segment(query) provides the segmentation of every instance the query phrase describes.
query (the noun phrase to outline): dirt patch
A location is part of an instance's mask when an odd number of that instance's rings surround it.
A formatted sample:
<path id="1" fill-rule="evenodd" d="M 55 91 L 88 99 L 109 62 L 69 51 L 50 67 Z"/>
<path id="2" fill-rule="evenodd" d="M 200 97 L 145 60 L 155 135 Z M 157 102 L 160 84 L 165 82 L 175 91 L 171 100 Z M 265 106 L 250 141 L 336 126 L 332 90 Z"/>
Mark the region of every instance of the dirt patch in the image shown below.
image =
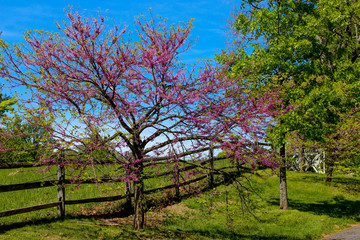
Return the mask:
<path id="1" fill-rule="evenodd" d="M 163 211 L 167 211 L 176 215 L 178 215 L 185 216 L 187 212 L 188 213 L 196 213 L 197 211 L 197 210 L 189 208 L 183 203 L 177 203 L 179 204 L 170 205 L 172 206 L 167 206 L 167 207 L 163 209 Z"/>
<path id="2" fill-rule="evenodd" d="M 9 176 L 13 176 L 21 172 L 22 171 L 17 170 L 14 172 L 12 172 L 7 175 Z"/>
<path id="3" fill-rule="evenodd" d="M 61 239 L 61 236 L 45 236 L 45 239 L 48 240 L 57 240 Z M 43 237 L 41 235 L 38 237 Z"/>
<path id="4" fill-rule="evenodd" d="M 132 225 L 134 220 L 133 221 L 133 216 L 130 216 L 126 217 L 121 217 L 107 218 L 101 219 L 99 220 L 109 226 L 116 225 Z"/>
<path id="5" fill-rule="evenodd" d="M 227 202 L 217 202 L 216 205 L 218 206 L 225 207 L 223 206 L 233 205 L 234 203 L 234 201 L 230 200 Z"/>

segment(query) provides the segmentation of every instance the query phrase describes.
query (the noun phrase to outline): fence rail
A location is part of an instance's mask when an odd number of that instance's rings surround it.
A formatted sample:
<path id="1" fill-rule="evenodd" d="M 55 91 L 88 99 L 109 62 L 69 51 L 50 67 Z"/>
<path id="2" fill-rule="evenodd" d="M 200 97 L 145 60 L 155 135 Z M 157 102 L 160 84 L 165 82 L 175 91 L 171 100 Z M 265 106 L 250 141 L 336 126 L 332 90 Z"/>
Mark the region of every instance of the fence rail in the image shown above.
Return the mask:
<path id="1" fill-rule="evenodd" d="M 62 205 L 61 204 L 61 202 L 53 202 L 55 203 L 50 203 L 34 206 L 22 208 L 10 210 L 0 212 L 0 217 L 2 217 L 14 215 L 18 214 L 23 213 L 29 212 L 36 211 L 43 209 L 50 208 L 58 206 Z"/>
<path id="2" fill-rule="evenodd" d="M 21 162 L 13 162 L 11 163 L 0 163 L 0 169 L 4 169 L 21 168 L 31 168 L 35 166 L 33 163 Z"/>

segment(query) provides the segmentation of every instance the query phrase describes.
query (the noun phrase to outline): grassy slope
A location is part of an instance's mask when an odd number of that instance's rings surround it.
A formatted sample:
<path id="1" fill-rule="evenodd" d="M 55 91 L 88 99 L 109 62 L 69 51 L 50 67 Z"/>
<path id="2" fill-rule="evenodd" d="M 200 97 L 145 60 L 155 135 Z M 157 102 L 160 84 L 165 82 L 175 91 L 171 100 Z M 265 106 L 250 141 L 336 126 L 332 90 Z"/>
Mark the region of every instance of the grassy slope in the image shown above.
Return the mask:
<path id="1" fill-rule="evenodd" d="M 288 176 L 288 191 L 291 209 L 287 211 L 279 211 L 278 206 L 278 177 L 264 174 L 262 179 L 254 176 L 251 180 L 254 190 L 241 192 L 241 196 L 252 200 L 247 204 L 257 219 L 247 212 L 242 212 L 239 194 L 235 189 L 234 185 L 218 187 L 211 192 L 206 192 L 198 197 L 187 199 L 172 208 L 167 208 L 147 215 L 158 220 L 144 231 L 135 232 L 127 222 L 116 219 L 110 223 L 106 220 L 82 219 L 70 218 L 62 222 L 53 220 L 55 209 L 42 210 L 40 215 L 23 214 L 8 220 L 4 218 L 0 219 L 0 239 L 321 239 L 322 235 L 337 231 L 360 221 L 360 178 L 337 176 L 330 186 L 324 184 L 324 176 L 311 173 L 302 174 L 290 172 Z M 0 204 L 5 201 L 4 194 L 0 194 Z M 101 191 L 106 194 L 106 189 Z"/>
<path id="2" fill-rule="evenodd" d="M 198 198 L 189 199 L 184 202 L 188 207 L 201 210 L 193 217 L 184 217 L 169 221 L 167 228 L 174 229 L 179 226 L 184 231 L 198 234 L 212 238 L 245 239 L 318 239 L 325 235 L 360 221 L 360 209 L 359 178 L 336 177 L 330 187 L 324 184 L 324 176 L 310 173 L 303 174 L 291 172 L 288 177 L 288 190 L 290 210 L 284 211 L 278 209 L 279 181 L 276 176 L 270 177 L 264 181 L 257 178 L 252 179 L 253 185 L 259 196 L 255 194 L 243 193 L 251 199 L 249 206 L 257 220 L 248 213 L 243 213 L 240 208 L 241 204 L 238 197 L 238 193 L 232 188 L 228 188 L 228 198 L 230 205 L 223 204 L 226 200 L 226 194 L 223 194 L 224 186 L 217 189 L 219 196 L 214 199 L 213 195 L 205 194 Z M 212 206 L 208 203 L 213 200 Z M 211 216 L 203 219 L 202 216 Z"/>

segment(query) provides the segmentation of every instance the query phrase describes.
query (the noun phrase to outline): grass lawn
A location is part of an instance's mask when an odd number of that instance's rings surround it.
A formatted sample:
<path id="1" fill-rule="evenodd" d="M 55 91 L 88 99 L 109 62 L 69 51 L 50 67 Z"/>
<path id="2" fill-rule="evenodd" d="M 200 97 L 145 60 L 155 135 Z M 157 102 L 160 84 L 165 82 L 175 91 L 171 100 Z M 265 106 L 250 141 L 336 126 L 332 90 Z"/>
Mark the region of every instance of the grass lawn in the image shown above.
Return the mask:
<path id="1" fill-rule="evenodd" d="M 166 227 L 170 229 L 180 229 L 186 232 L 200 235 L 213 239 L 320 239 L 325 235 L 347 227 L 360 221 L 360 179 L 338 175 L 330 186 L 323 183 L 325 176 L 312 173 L 303 173 L 288 172 L 288 191 L 290 210 L 284 211 L 278 209 L 279 199 L 279 181 L 277 177 L 263 175 L 263 179 L 256 177 L 251 180 L 254 191 L 243 191 L 242 197 L 249 198 L 250 202 L 245 206 L 241 203 L 238 191 L 233 187 L 218 187 L 215 193 L 206 193 L 198 198 L 188 199 L 182 202 L 190 209 L 195 209 L 182 216 L 168 218 Z M 251 213 L 242 210 L 241 205 L 251 209 Z"/>
<path id="2" fill-rule="evenodd" d="M 336 175 L 333 182 L 328 185 L 324 183 L 325 176 L 313 173 L 306 173 L 288 172 L 288 190 L 290 209 L 286 211 L 278 210 L 279 194 L 279 181 L 277 176 L 271 176 L 267 171 L 261 173 L 261 177 L 252 177 L 250 181 L 240 181 L 244 187 L 240 192 L 238 183 L 225 186 L 220 186 L 191 198 L 184 199 L 181 203 L 159 209 L 153 209 L 147 213 L 147 228 L 142 231 L 134 231 L 131 226 L 132 217 L 121 217 L 105 213 L 115 209 L 107 204 L 95 204 L 87 206 L 81 217 L 76 217 L 76 212 L 81 212 L 80 206 L 66 209 L 70 216 L 64 221 L 56 221 L 55 214 L 56 209 L 48 209 L 32 213 L 28 213 L 0 219 L 0 239 L 321 239 L 326 235 L 340 230 L 360 222 L 360 178 L 341 175 Z M 101 188 L 91 184 L 91 190 L 82 190 L 77 194 L 86 195 L 89 191 L 90 197 L 95 197 L 97 191 L 101 195 L 110 195 L 115 192 L 110 185 Z M 0 193 L 0 203 L 1 209 L 9 205 L 13 196 Z M 45 189 L 36 189 L 38 198 L 46 194 Z M 22 191 L 12 193 L 21 201 Z M 36 198 L 36 195 L 28 195 L 27 197 Z M 252 211 L 243 211 L 243 207 Z M 247 199 L 246 204 L 240 199 Z M 5 175 L 0 175 L 2 180 Z M 95 212 L 101 211 L 102 215 Z"/>

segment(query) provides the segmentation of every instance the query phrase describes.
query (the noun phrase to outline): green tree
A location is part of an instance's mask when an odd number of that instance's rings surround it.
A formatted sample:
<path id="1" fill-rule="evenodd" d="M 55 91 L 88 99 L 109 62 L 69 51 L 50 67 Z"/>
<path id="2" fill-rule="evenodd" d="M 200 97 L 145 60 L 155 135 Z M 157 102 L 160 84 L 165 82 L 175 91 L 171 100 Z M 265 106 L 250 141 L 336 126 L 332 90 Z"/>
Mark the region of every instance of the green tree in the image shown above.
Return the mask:
<path id="1" fill-rule="evenodd" d="M 18 116 L 21 110 L 27 114 L 34 113 L 35 110 L 26 109 L 25 107 L 20 105 L 17 97 L 10 97 L 0 92 L 0 162 L 36 162 L 39 158 L 40 155 L 46 152 L 47 144 L 52 140 L 49 137 L 49 130 L 44 130 L 46 129 L 37 123 L 33 123 L 23 120 L 25 116 Z M 9 46 L 5 42 L 0 39 L 0 46 L 5 47 Z M 0 70 L 7 70 L 6 65 L 1 65 L 3 66 Z M 3 56 L 0 53 L 0 61 L 4 60 Z M 17 103 L 17 108 L 12 107 Z M 10 112 L 11 117 L 7 113 Z"/>
<path id="2" fill-rule="evenodd" d="M 288 208 L 286 184 L 286 170 L 285 145 L 288 137 L 295 130 L 304 139 L 315 142 L 324 147 L 328 151 L 336 149 L 334 145 L 330 146 L 326 145 L 329 138 L 341 138 L 341 134 L 336 134 L 342 114 L 347 113 L 357 105 L 359 101 L 357 97 L 359 88 L 358 78 L 360 74 L 359 69 L 358 51 L 359 39 L 358 31 L 360 6 L 358 1 L 312 0 L 264 0 L 260 1 L 248 0 L 243 2 L 234 24 L 238 39 L 235 53 L 225 53 L 218 57 L 221 62 L 233 62 L 228 74 L 241 80 L 240 85 L 247 88 L 254 95 L 262 95 L 269 91 L 277 91 L 281 99 L 278 109 L 283 108 L 287 109 L 285 113 L 275 117 L 276 123 L 270 130 L 269 136 L 280 151 L 280 156 L 283 160 L 283 165 L 280 169 L 280 208 L 284 209 Z M 330 159 L 328 162 L 329 170 L 334 159 Z"/>
<path id="3" fill-rule="evenodd" d="M 47 147 L 51 140 L 49 136 L 49 132 L 42 127 L 32 123 L 23 120 L 17 116 L 15 117 L 3 117 L 2 122 L 3 128 L 1 129 L 0 142 L 3 149 L 6 149 L 6 151 L 0 153 L 0 162 L 37 162 L 42 154 L 48 153 Z"/>

